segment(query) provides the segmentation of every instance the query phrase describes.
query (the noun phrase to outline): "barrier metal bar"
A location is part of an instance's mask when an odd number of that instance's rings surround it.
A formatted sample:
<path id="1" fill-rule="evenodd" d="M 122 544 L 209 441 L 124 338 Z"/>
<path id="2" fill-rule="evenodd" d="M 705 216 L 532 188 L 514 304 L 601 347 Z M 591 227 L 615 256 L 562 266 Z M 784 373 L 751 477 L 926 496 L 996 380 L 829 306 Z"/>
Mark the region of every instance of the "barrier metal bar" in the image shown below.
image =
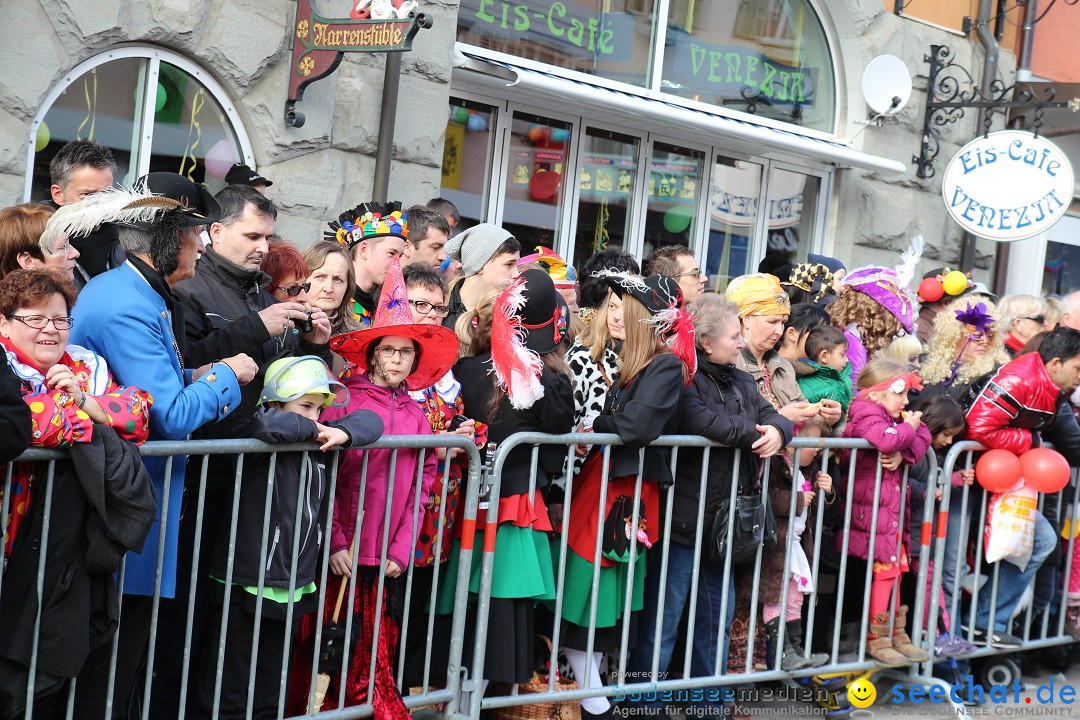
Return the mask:
<path id="1" fill-rule="evenodd" d="M 733 683 L 753 682 L 819 674 L 823 672 L 845 672 L 872 669 L 878 667 L 872 661 L 835 663 L 823 668 L 809 668 L 795 672 L 772 670 L 660 681 L 652 683 L 625 683 L 622 677 L 614 684 L 598 688 L 588 687 L 587 681 L 581 681 L 579 690 L 550 692 L 553 686 L 549 678 L 549 692 L 478 698 L 473 694 L 469 715 L 454 715 L 454 717 L 476 717 L 480 708 L 489 709 L 553 701 L 565 701 L 602 696 L 621 698 L 646 688 L 652 691 L 706 689 Z M 546 435 L 538 433 L 521 433 L 506 439 L 500 446 L 493 464 L 492 503 L 496 495 L 504 462 L 509 453 L 520 445 L 603 445 L 602 452 L 609 453 L 611 446 L 621 444 L 618 436 L 613 434 L 579 433 L 560 435 Z M 794 440 L 790 447 L 805 448 L 825 446 L 831 449 L 871 450 L 870 443 L 857 439 Z M 484 605 L 485 588 L 490 587 L 490 567 L 493 562 L 494 543 L 489 541 L 486 545 L 481 564 L 481 591 L 478 603 L 477 627 L 483 627 L 487 617 L 478 610 Z M 718 447 L 713 443 L 697 436 L 663 436 L 653 443 L 652 447 Z M 476 639 L 471 688 L 479 688 L 479 678 L 483 677 L 483 656 L 487 640 L 479 635 Z M 556 617 L 561 618 L 565 560 L 560 560 L 557 579 Z M 589 633 L 590 641 L 595 634 L 596 590 L 597 578 L 594 577 Z M 564 506 L 562 552 L 566 552 L 565 530 L 568 526 L 569 513 Z M 649 677 L 658 677 L 658 658 L 654 652 Z M 567 497 L 572 494 L 574 477 L 567 476 Z M 662 615 L 658 615 L 656 632 L 662 632 Z M 494 531 L 495 520 L 489 518 L 487 532 Z M 730 577 L 730 555 L 726 560 L 726 576 Z M 700 523 L 696 542 L 700 550 Z M 728 602 L 726 586 L 723 595 L 723 603 Z M 717 650 L 719 664 L 722 641 Z M 590 660 L 592 655 L 590 646 L 586 660 Z M 606 485 L 607 476 L 604 472 L 602 479 Z M 558 621 L 553 632 L 559 633 Z M 729 534 L 733 526 L 729 521 Z"/>
<path id="2" fill-rule="evenodd" d="M 270 458 L 263 509 L 265 519 L 261 534 L 261 557 L 266 558 L 271 518 L 270 509 L 274 491 L 275 464 L 278 452 L 298 451 L 302 453 L 301 476 L 298 491 L 301 502 L 307 497 L 313 481 L 308 469 L 306 452 L 317 449 L 317 444 L 271 445 L 251 439 L 216 441 L 150 442 L 139 448 L 143 457 L 165 457 L 165 498 L 159 498 L 160 509 L 159 536 L 156 544 L 158 573 L 156 577 L 150 615 L 151 630 L 140 711 L 142 718 L 149 718 L 155 672 L 153 666 L 163 579 L 160 569 L 164 563 L 168 537 L 169 489 L 172 482 L 173 458 L 178 454 L 185 456 L 202 455 L 196 499 L 196 533 L 192 550 L 191 585 L 189 596 L 175 598 L 189 610 L 183 628 L 182 660 L 178 671 L 181 681 L 177 696 L 180 718 L 187 712 L 189 683 L 191 679 L 192 639 L 197 584 L 200 579 L 199 565 L 206 495 L 207 465 L 210 455 L 238 455 L 234 479 L 233 508 L 230 526 L 225 591 L 226 601 L 222 608 L 221 644 L 217 649 L 217 667 L 210 669 L 214 687 L 214 707 L 210 712 L 215 717 L 221 708 L 222 665 L 226 650 L 224 646 L 228 623 L 229 595 L 231 591 L 237 543 L 236 532 L 244 453 L 270 454 Z M 38 647 L 41 640 L 42 606 L 47 589 L 45 572 L 48 568 L 49 537 L 53 503 L 55 460 L 67 460 L 67 453 L 55 450 L 30 449 L 9 464 L 3 483 L 0 501 L 0 517 L 5 517 L 3 541 L 7 541 L 6 512 L 10 512 L 13 463 L 47 463 L 47 474 L 36 484 L 42 497 L 44 511 L 40 529 L 42 535 L 39 551 L 36 591 L 38 604 L 34 628 L 33 645 L 26 687 L 27 697 L 26 717 L 32 716 L 36 698 Z M 466 498 L 476 495 L 479 460 L 475 445 L 468 439 L 449 436 L 397 436 L 382 439 L 366 447 L 391 449 L 395 455 L 398 448 L 419 448 L 418 495 L 421 487 L 424 454 L 428 448 L 447 447 L 461 449 L 471 461 L 468 474 L 470 487 L 466 491 Z M 253 657 L 258 651 L 264 598 L 268 568 L 260 561 L 258 577 L 253 636 L 250 649 Z M 301 522 L 297 521 L 291 552 L 291 573 L 285 628 L 291 628 L 295 599 L 296 572 L 300 549 L 300 534 Z M 410 705 L 447 702 L 449 706 L 456 697 L 460 676 L 450 673 L 447 688 L 406 701 Z M 106 716 L 112 715 L 119 632 L 113 632 L 110 641 L 111 648 L 106 696 Z M 285 689 L 287 679 L 290 635 L 286 632 L 280 690 L 277 694 L 278 716 L 284 715 Z M 328 719 L 358 717 L 371 714 L 370 702 L 367 706 L 346 708 L 326 714 Z M 336 491 L 337 465 L 332 461 L 329 484 L 326 528 L 331 526 L 333 507 L 332 499 Z M 74 712 L 76 680 L 72 678 L 67 684 L 66 702 L 58 707 L 70 720 Z M 463 645 L 460 629 L 450 644 L 450 665 L 459 666 Z M 247 705 L 245 715 L 250 718 L 253 713 L 255 673 L 254 666 L 247 678 Z M 329 546 L 328 542 L 322 549 L 323 566 L 319 592 L 322 597 L 326 596 L 325 580 Z M 459 590 L 467 594 L 469 568 L 467 559 L 460 567 Z M 118 564 L 118 599 L 122 599 L 123 584 L 126 564 L 122 556 Z M 464 602 L 455 611 L 454 625 L 460 627 L 464 620 Z M 15 592 L 13 588 L 0 585 L 0 591 Z M 301 515 L 303 508 L 298 502 L 296 514 Z M 383 556 L 388 551 L 384 541 Z M 441 558 L 441 545 L 436 552 Z M 62 695 L 49 695 L 61 699 Z"/>

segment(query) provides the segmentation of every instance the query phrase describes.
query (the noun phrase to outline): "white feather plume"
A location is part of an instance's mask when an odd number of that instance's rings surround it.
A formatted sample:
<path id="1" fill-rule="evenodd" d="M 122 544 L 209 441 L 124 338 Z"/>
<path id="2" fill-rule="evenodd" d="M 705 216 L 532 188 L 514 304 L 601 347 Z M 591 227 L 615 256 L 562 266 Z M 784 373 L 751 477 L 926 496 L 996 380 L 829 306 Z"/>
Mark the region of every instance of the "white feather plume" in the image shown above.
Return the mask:
<path id="1" fill-rule="evenodd" d="M 622 287 L 627 290 L 635 289 L 641 292 L 648 292 L 649 290 L 642 277 L 610 268 L 605 268 L 592 273 L 592 277 L 599 279 L 605 279 L 612 278 Z"/>
<path id="2" fill-rule="evenodd" d="M 42 237 L 56 237 L 60 232 L 72 236 L 87 235 L 104 223 L 126 223 L 149 222 L 164 211 L 182 208 L 182 204 L 173 199 L 138 190 L 122 188 L 109 190 L 92 195 L 79 202 L 62 206 L 49 219 Z"/>
<path id="3" fill-rule="evenodd" d="M 901 255 L 900 262 L 895 269 L 898 287 L 906 288 L 915 276 L 916 267 L 921 259 L 924 247 L 924 238 L 920 235 L 913 238 L 907 249 Z"/>

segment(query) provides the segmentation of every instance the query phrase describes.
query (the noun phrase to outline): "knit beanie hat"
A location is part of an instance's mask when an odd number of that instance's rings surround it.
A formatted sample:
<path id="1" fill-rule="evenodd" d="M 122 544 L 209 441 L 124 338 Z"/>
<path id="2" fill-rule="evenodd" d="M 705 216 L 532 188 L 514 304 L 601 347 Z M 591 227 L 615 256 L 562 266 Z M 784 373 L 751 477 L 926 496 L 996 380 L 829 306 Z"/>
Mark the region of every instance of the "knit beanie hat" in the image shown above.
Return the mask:
<path id="1" fill-rule="evenodd" d="M 502 244 L 513 237 L 511 233 L 499 226 L 488 223 L 481 223 L 460 233 L 449 241 L 446 246 L 446 250 L 449 256 L 462 262 L 463 275 L 467 277 L 476 275 L 491 258 Z"/>

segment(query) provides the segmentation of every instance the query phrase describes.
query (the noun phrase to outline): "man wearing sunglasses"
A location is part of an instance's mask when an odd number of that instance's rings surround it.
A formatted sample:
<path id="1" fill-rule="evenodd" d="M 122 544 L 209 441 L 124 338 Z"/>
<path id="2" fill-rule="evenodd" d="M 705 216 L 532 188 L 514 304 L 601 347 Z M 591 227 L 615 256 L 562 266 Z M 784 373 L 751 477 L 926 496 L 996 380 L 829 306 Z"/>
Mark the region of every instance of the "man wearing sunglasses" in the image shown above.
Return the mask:
<path id="1" fill-rule="evenodd" d="M 691 249 L 683 245 L 670 245 L 661 247 L 654 251 L 647 261 L 645 267 L 645 275 L 657 274 L 666 275 L 675 279 L 682 290 L 684 301 L 687 305 L 702 295 L 708 278 L 702 271 Z"/>

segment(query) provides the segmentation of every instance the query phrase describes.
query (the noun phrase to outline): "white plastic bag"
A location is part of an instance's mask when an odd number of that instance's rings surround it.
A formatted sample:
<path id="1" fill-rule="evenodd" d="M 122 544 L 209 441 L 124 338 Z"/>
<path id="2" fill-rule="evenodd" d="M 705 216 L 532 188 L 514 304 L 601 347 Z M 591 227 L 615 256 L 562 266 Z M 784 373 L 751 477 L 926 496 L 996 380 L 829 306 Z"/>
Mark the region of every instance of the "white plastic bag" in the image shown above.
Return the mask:
<path id="1" fill-rule="evenodd" d="M 1037 491 L 1024 486 L 1019 489 L 993 495 L 990 502 L 985 533 L 985 556 L 988 562 L 994 562 L 1005 559 L 1024 571 L 1032 555 L 1034 540 L 1035 516 L 1037 510 Z"/>

